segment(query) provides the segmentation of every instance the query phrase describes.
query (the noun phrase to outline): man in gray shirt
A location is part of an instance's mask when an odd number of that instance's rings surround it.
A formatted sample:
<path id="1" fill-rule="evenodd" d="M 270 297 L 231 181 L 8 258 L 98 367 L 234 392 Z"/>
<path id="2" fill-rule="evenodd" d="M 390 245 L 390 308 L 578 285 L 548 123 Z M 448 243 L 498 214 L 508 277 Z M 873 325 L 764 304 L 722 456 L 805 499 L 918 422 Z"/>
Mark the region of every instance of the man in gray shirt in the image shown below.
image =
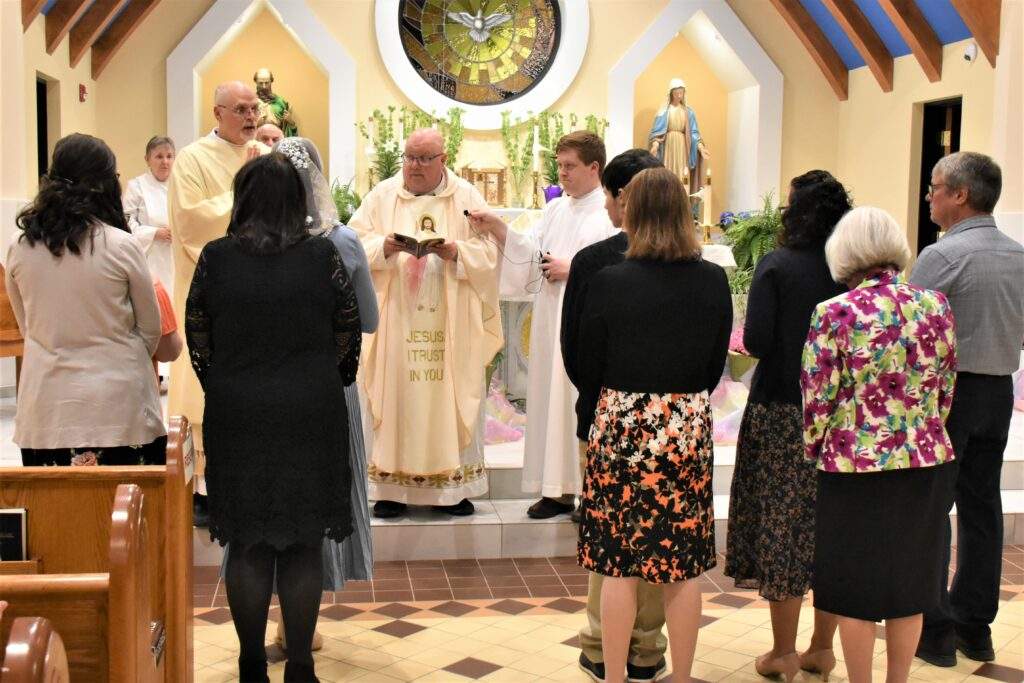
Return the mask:
<path id="1" fill-rule="evenodd" d="M 970 659 L 987 662 L 994 659 L 990 629 L 998 608 L 1003 532 L 1000 486 L 1000 473 L 1010 425 L 1013 400 L 1011 374 L 1018 369 L 1024 336 L 1024 246 L 1000 232 L 991 213 L 1001 192 L 1001 170 L 988 155 L 960 151 L 942 158 L 932 171 L 928 197 L 931 219 L 946 232 L 943 239 L 922 251 L 909 279 L 913 284 L 946 294 L 956 319 L 958 370 L 954 400 L 946 425 L 959 466 L 955 495 L 958 530 L 958 554 L 952 588 L 948 590 L 944 570 L 940 605 L 926 615 L 917 656 L 937 666 L 955 666 L 957 648 Z M 947 531 L 945 566 L 949 563 Z"/>

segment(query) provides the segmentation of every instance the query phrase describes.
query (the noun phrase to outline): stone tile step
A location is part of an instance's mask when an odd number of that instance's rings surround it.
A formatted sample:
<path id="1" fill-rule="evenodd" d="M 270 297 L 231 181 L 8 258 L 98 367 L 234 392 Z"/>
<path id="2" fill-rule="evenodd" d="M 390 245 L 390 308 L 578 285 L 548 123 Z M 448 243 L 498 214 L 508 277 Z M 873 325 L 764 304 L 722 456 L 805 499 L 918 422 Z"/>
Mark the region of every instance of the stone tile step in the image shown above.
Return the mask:
<path id="1" fill-rule="evenodd" d="M 527 517 L 526 510 L 532 501 L 521 499 L 476 501 L 477 513 L 468 517 L 454 517 L 414 506 L 404 517 L 388 520 L 371 520 L 375 561 L 520 557 L 547 557 L 573 555 L 576 551 L 577 528 L 565 514 L 546 520 L 534 520 Z M 1024 489 L 1002 491 L 1004 515 L 1004 544 L 1024 544 Z M 222 550 L 218 544 L 210 542 L 206 529 L 196 529 L 194 536 L 194 565 L 220 565 Z M 719 550 L 725 549 L 729 495 L 714 495 L 716 544 Z M 956 526 L 954 522 L 954 543 L 956 543 Z"/>

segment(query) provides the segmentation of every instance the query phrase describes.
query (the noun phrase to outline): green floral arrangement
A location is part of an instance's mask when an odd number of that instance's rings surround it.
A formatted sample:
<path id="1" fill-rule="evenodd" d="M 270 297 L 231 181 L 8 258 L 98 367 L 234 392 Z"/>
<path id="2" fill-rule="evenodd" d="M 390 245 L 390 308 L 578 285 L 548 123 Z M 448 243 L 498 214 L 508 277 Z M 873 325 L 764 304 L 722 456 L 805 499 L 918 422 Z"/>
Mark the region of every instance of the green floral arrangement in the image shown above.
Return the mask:
<path id="1" fill-rule="evenodd" d="M 451 169 L 454 169 L 463 140 L 464 132 L 464 126 L 462 120 L 463 109 L 455 107 L 448 110 L 448 114 L 446 118 L 439 119 L 440 130 L 444 136 L 445 142 L 445 150 L 447 157 L 446 165 Z"/>
<path id="2" fill-rule="evenodd" d="M 401 106 L 399 120 L 402 127 L 402 139 L 406 139 L 416 130 L 422 128 L 429 128 L 433 127 L 437 120 L 432 113 L 428 113 L 415 107 L 411 107 Z"/>
<path id="3" fill-rule="evenodd" d="M 361 204 L 361 198 L 354 188 L 354 177 L 349 183 L 342 185 L 336 178 L 331 187 L 332 198 L 335 204 L 340 222 L 347 225 L 352 215 Z"/>
<path id="4" fill-rule="evenodd" d="M 536 129 L 536 119 L 530 114 L 529 118 L 525 121 L 517 117 L 513 124 L 509 111 L 503 111 L 502 115 L 501 133 L 505 152 L 509 162 L 508 168 L 512 178 L 515 201 L 520 207 L 523 203 L 523 189 L 524 181 L 528 178 L 533 165 L 533 151 Z"/>
<path id="5" fill-rule="evenodd" d="M 774 200 L 773 193 L 769 192 L 763 198 L 762 210 L 745 212 L 735 215 L 727 213 L 722 216 L 721 224 L 724 230 L 725 242 L 730 245 L 737 264 L 737 270 L 753 270 L 759 260 L 776 247 L 783 228 L 781 210 Z"/>
<path id="6" fill-rule="evenodd" d="M 604 141 L 606 130 L 609 124 L 607 119 L 589 113 L 585 118 L 585 129 L 597 135 Z"/>
<path id="7" fill-rule="evenodd" d="M 543 112 L 537 118 L 538 141 L 541 148 L 541 153 L 543 161 L 543 169 L 542 176 L 548 185 L 559 185 L 558 169 L 554 149 L 560 139 L 566 132 L 565 124 L 566 116 L 560 112 Z M 574 129 L 578 119 L 575 113 L 568 113 L 569 131 Z"/>
<path id="8" fill-rule="evenodd" d="M 436 117 L 433 111 L 429 113 L 414 107 L 408 107 L 402 106 L 399 120 L 402 126 L 403 139 L 408 138 L 416 129 L 437 127 L 445 139 L 446 167 L 454 169 L 464 137 L 464 126 L 462 122 L 463 109 L 456 107 L 449 109 L 446 117 Z"/>
<path id="9" fill-rule="evenodd" d="M 365 122 L 361 121 L 356 124 L 361 135 L 373 145 L 375 156 L 372 163 L 372 172 L 377 182 L 387 179 L 395 175 L 399 170 L 401 153 L 395 133 L 394 115 L 396 108 L 390 105 L 385 112 L 376 108 Z"/>

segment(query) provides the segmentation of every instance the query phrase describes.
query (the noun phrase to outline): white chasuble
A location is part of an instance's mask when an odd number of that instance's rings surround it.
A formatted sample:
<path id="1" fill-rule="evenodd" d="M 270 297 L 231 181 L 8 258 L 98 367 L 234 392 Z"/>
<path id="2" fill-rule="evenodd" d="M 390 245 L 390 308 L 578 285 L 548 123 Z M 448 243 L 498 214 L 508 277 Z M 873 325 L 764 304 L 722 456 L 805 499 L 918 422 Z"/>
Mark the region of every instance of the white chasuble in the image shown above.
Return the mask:
<path id="1" fill-rule="evenodd" d="M 571 260 L 580 249 L 616 234 L 604 207 L 605 197 L 601 186 L 581 198 L 561 197 L 548 204 L 540 221 L 525 233 L 508 232 L 501 278 L 501 295 L 508 297 L 532 296 L 533 304 L 530 332 L 526 410 L 527 420 L 524 449 L 523 490 L 551 497 L 580 493 L 582 485 L 579 467 L 575 412 L 576 390 L 567 377 L 560 350 L 561 310 L 566 281 L 550 282 L 541 277 L 539 254 L 550 252 L 552 257 Z"/>
<path id="2" fill-rule="evenodd" d="M 381 313 L 378 332 L 365 338 L 360 379 L 366 398 L 369 498 L 421 505 L 449 505 L 487 492 L 483 455 L 482 420 L 485 368 L 502 344 L 497 292 L 497 249 L 493 243 L 473 233 L 462 211 L 486 208 L 484 200 L 472 186 L 449 173 L 437 196 L 416 196 L 402 189 L 401 176 L 379 183 L 366 197 L 351 221 L 367 252 Z M 383 257 L 383 239 L 393 232 L 420 240 L 442 238 L 457 245 L 458 259 L 453 263 L 430 253 L 418 259 L 404 251 Z"/>
<path id="3" fill-rule="evenodd" d="M 262 153 L 268 153 L 270 149 L 255 140 L 238 146 L 219 138 L 215 132 L 186 146 L 178 154 L 168 182 L 168 216 L 172 237 L 171 248 L 174 266 L 173 293 L 174 310 L 180 325 L 184 326 L 186 301 L 200 253 L 207 242 L 225 236 L 233 203 L 232 184 L 235 175 L 247 160 L 249 148 L 254 147 Z M 191 365 L 188 348 L 172 364 L 168 400 L 169 415 L 185 415 L 191 424 L 196 450 L 203 451 L 201 426 L 204 408 L 204 394 Z M 199 469 L 204 463 L 199 461 L 196 474 L 203 474 Z"/>
<path id="4" fill-rule="evenodd" d="M 157 229 L 168 228 L 168 198 L 167 183 L 158 180 L 148 172 L 128 181 L 122 199 L 123 207 L 130 228 L 146 254 L 147 262 L 152 273 L 169 291 L 173 291 L 174 277 L 170 242 L 155 239 Z"/>

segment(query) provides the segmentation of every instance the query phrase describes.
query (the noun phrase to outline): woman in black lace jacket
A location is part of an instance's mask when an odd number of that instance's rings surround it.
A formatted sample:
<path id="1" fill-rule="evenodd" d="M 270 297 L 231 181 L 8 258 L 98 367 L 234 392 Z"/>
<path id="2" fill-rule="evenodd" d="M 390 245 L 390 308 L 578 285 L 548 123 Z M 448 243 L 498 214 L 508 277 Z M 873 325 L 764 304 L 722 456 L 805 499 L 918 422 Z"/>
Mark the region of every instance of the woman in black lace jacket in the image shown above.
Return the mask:
<path id="1" fill-rule="evenodd" d="M 347 458 L 348 430 L 343 386 L 355 380 L 361 337 L 356 295 L 335 248 L 326 238 L 308 236 L 305 191 L 296 171 L 284 155 L 272 153 L 248 162 L 236 175 L 233 186 L 235 201 L 226 237 L 209 242 L 201 253 L 186 305 L 186 334 L 192 364 L 205 393 L 204 429 L 212 538 L 231 545 L 225 575 L 228 601 L 240 643 L 239 669 L 242 682 L 267 681 L 264 636 L 275 571 L 288 648 L 285 681 L 316 681 L 310 648 L 323 586 L 321 547 L 324 536 L 340 542 L 351 533 L 351 474 Z"/>

